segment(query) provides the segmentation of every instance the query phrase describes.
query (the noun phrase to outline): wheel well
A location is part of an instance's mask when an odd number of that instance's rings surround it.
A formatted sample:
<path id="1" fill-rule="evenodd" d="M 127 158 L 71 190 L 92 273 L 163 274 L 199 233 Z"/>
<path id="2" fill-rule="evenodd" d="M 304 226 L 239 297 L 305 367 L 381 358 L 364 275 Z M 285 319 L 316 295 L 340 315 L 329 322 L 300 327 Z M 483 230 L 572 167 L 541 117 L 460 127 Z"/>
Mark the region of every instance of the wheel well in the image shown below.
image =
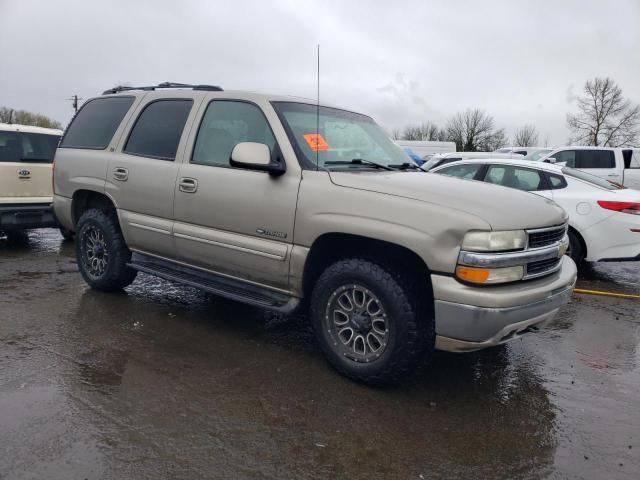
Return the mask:
<path id="1" fill-rule="evenodd" d="M 394 273 L 398 274 L 407 275 L 411 286 L 425 298 L 433 299 L 433 291 L 428 267 L 419 255 L 407 248 L 393 243 L 357 235 L 338 233 L 329 233 L 321 236 L 313 243 L 306 261 L 303 277 L 303 294 L 308 299 L 314 286 L 319 277 L 326 268 L 340 259 L 349 258 L 364 258 L 379 264 Z M 434 302 L 428 302 L 432 308 Z"/>
<path id="2" fill-rule="evenodd" d="M 584 239 L 580 233 L 573 227 L 569 225 L 568 230 L 570 231 L 574 234 L 581 244 L 583 256 L 585 259 L 587 256 L 587 248 L 586 243 Z"/>
<path id="3" fill-rule="evenodd" d="M 110 199 L 105 195 L 94 191 L 86 190 L 79 190 L 74 193 L 72 200 L 72 219 L 74 227 L 83 213 L 90 208 L 94 208 L 107 211 L 116 209 Z"/>

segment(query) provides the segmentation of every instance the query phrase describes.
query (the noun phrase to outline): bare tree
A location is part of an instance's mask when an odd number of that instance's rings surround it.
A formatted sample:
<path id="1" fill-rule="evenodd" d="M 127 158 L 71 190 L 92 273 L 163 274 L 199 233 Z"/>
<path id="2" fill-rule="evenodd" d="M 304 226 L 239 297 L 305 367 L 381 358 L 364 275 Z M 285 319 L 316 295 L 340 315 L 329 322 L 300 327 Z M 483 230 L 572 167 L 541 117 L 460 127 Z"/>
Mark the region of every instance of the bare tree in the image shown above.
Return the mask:
<path id="1" fill-rule="evenodd" d="M 492 151 L 505 145 L 506 143 L 506 137 L 504 129 L 495 129 L 493 118 L 481 109 L 468 109 L 453 116 L 449 121 L 446 128 L 447 139 L 456 143 L 457 150 L 462 151 Z"/>
<path id="2" fill-rule="evenodd" d="M 611 78 L 596 78 L 585 83 L 583 96 L 577 99 L 578 114 L 567 114 L 567 123 L 572 132 L 571 142 L 583 145 L 615 147 L 636 144 L 639 135 L 640 113 L 640 106 L 631 104 L 629 100 L 624 99 L 621 89 Z"/>
<path id="3" fill-rule="evenodd" d="M 13 114 L 14 110 L 6 107 L 0 107 L 0 123 L 12 123 L 13 121 Z"/>
<path id="4" fill-rule="evenodd" d="M 525 147 L 534 146 L 538 144 L 539 136 L 538 132 L 535 126 L 529 124 L 521 127 L 515 132 L 513 143 L 514 146 Z"/>
<path id="5" fill-rule="evenodd" d="M 391 138 L 395 140 L 397 140 L 401 139 L 402 135 L 400 128 L 399 128 L 396 127 L 391 130 Z"/>
<path id="6" fill-rule="evenodd" d="M 12 123 L 50 128 L 56 128 L 61 129 L 62 125 L 57 121 L 43 115 L 21 110 L 14 110 L 7 107 L 0 107 L 0 122 L 5 123 Z"/>
<path id="7" fill-rule="evenodd" d="M 411 125 L 404 128 L 402 135 L 402 139 L 405 140 L 428 141 L 439 141 L 443 135 L 441 129 L 436 125 L 430 122 L 427 122 L 420 125 Z"/>

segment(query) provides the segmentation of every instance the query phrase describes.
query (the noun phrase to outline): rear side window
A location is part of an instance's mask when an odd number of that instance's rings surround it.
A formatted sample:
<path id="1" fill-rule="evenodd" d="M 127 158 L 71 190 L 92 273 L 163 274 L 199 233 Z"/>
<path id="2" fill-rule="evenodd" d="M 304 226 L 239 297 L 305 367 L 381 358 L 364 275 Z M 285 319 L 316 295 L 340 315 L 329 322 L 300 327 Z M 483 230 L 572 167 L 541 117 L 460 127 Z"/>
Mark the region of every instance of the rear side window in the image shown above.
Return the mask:
<path id="1" fill-rule="evenodd" d="M 60 137 L 56 135 L 50 135 L 22 132 L 0 131 L 0 162 L 20 162 L 43 163 L 51 163 Z"/>
<path id="2" fill-rule="evenodd" d="M 485 179 L 486 182 L 526 191 L 531 191 L 544 190 L 546 185 L 539 171 L 530 169 L 504 165 L 491 165 L 488 170 Z"/>
<path id="3" fill-rule="evenodd" d="M 575 164 L 575 168 L 585 169 L 606 168 L 608 169 L 615 168 L 615 161 L 614 152 L 609 150 L 581 150 L 576 153 L 578 153 Z M 567 166 L 572 167 L 568 163 Z"/>
<path id="4" fill-rule="evenodd" d="M 172 99 L 155 101 L 147 105 L 137 119 L 127 141 L 124 152 L 130 154 L 170 161 L 174 160 L 186 121 L 192 107 L 192 100 Z"/>
<path id="5" fill-rule="evenodd" d="M 109 97 L 95 99 L 85 103 L 68 128 L 59 147 L 68 148 L 105 149 L 112 139 L 120 123 L 134 101 L 134 97 Z"/>

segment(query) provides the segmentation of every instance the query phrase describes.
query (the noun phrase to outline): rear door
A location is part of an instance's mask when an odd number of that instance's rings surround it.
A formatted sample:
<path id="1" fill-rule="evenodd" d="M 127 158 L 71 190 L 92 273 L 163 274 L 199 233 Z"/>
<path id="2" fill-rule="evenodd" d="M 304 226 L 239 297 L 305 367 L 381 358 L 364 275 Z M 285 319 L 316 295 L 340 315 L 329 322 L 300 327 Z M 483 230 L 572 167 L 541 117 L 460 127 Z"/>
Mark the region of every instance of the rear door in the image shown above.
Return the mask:
<path id="1" fill-rule="evenodd" d="M 52 162 L 60 136 L 37 133 L 14 131 L 0 131 L 0 198 L 3 203 L 12 203 L 36 202 L 50 203 L 52 195 Z"/>
<path id="2" fill-rule="evenodd" d="M 184 149 L 185 126 L 190 124 L 189 118 L 197 108 L 196 102 L 190 93 L 174 92 L 171 99 L 149 93 L 135 111 L 115 153 L 109 158 L 105 190 L 114 200 L 117 206 L 122 230 L 128 245 L 132 250 L 170 259 L 174 257 L 173 226 L 173 212 L 174 192 L 181 154 Z"/>
<path id="3" fill-rule="evenodd" d="M 536 169 L 517 166 L 504 164 L 491 164 L 487 169 L 484 178 L 485 182 L 508 187 L 537 194 L 552 200 L 553 196 L 545 176 L 542 172 Z"/>

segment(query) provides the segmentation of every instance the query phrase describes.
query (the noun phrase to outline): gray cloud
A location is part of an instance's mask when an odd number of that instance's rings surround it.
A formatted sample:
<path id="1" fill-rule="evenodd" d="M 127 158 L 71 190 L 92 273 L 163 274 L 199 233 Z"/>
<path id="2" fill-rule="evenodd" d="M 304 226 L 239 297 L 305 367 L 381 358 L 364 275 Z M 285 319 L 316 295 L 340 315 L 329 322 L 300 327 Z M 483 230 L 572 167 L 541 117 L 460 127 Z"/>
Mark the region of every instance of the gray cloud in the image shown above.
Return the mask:
<path id="1" fill-rule="evenodd" d="M 561 2 L 533 0 L 516 2 L 382 1 L 296 0 L 212 2 L 189 0 L 112 0 L 108 2 L 77 0 L 0 0 L 0 53 L 3 60 L 0 81 L 0 104 L 41 112 L 67 123 L 72 113 L 67 97 L 76 93 L 86 99 L 118 83 L 147 84 L 169 81 L 221 84 L 225 89 L 242 89 L 314 97 L 316 89 L 316 44 L 321 43 L 321 96 L 324 101 L 372 115 L 387 129 L 429 120 L 442 123 L 452 114 L 467 107 L 482 107 L 492 114 L 499 125 L 510 132 L 523 123 L 533 123 L 553 144 L 566 142 L 565 115 L 572 106 L 569 101 L 589 77 L 611 75 L 633 101 L 640 102 L 640 62 L 636 61 L 640 43 L 640 4 L 634 0 L 611 2 L 569 0 Z"/>

